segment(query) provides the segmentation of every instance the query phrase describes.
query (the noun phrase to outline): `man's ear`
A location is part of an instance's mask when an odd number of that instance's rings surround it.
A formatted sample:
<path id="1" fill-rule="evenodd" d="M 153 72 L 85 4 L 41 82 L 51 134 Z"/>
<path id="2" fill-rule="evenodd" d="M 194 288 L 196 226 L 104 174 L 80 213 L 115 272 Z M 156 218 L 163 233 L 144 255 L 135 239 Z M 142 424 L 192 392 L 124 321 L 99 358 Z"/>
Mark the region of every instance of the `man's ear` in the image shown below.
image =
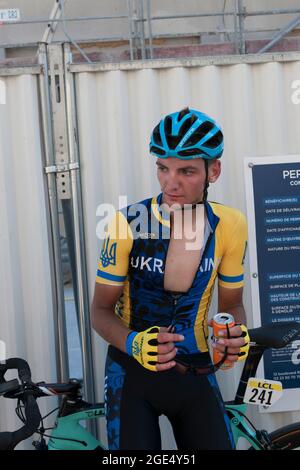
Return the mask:
<path id="1" fill-rule="evenodd" d="M 209 183 L 214 183 L 218 178 L 221 172 L 221 161 L 217 159 L 216 159 L 208 164 L 208 179 Z"/>

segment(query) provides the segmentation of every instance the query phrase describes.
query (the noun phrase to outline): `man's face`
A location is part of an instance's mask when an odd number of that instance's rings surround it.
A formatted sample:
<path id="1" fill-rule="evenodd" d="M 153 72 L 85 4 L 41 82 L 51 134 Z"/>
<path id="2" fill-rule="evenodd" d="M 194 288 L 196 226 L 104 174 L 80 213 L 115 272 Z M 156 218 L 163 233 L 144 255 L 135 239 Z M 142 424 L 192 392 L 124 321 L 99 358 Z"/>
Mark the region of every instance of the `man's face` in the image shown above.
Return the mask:
<path id="1" fill-rule="evenodd" d="M 202 201 L 205 184 L 206 176 L 204 160 L 201 158 L 186 160 L 181 160 L 175 157 L 163 159 L 158 158 L 156 162 L 157 166 L 157 174 L 163 194 L 163 198 L 162 202 L 170 206 L 176 203 L 182 206 L 185 204 L 193 204 Z M 209 164 L 208 173 L 209 182 L 215 182 L 219 175 L 221 170 L 220 160 L 215 160 Z"/>

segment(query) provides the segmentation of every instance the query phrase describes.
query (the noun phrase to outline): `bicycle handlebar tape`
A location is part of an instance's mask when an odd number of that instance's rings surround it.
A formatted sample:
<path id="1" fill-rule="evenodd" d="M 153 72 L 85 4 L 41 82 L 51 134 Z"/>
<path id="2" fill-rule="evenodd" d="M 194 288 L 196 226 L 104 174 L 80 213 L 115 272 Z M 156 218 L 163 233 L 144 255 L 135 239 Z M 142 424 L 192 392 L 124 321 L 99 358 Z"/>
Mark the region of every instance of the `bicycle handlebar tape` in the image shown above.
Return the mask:
<path id="1" fill-rule="evenodd" d="M 247 327 L 243 324 L 241 324 L 239 325 L 242 330 L 241 338 L 242 337 L 243 337 L 245 341 L 245 342 L 244 346 L 240 347 L 240 351 L 238 355 L 238 361 L 244 361 L 248 355 L 249 351 L 250 343 L 250 338 L 249 336 Z"/>
<path id="2" fill-rule="evenodd" d="M 25 408 L 25 414 L 26 420 L 25 425 L 18 430 L 13 432 L 6 432 L 0 433 L 0 450 L 12 450 L 22 441 L 31 436 L 38 429 L 41 419 L 41 417 L 38 405 L 32 391 L 28 390 L 29 391 L 25 391 L 23 397 L 20 399 L 23 401 Z"/>
<path id="3" fill-rule="evenodd" d="M 151 371 L 156 371 L 156 367 L 157 361 L 154 360 L 158 353 L 158 342 L 157 337 L 160 331 L 160 327 L 154 326 L 142 332 L 137 332 L 133 331 L 128 334 L 126 342 L 126 350 L 129 355 L 133 357 L 145 368 Z"/>
<path id="4" fill-rule="evenodd" d="M 17 369 L 19 378 L 22 382 L 22 383 L 31 382 L 31 371 L 29 365 L 24 359 L 18 358 L 9 358 L 5 363 L 0 365 L 0 370 L 1 376 L 4 376 L 7 371 L 8 370 L 13 369 Z"/>
<path id="5" fill-rule="evenodd" d="M 33 395 L 31 391 L 28 391 L 25 400 L 24 399 L 25 404 L 26 426 L 27 427 L 26 432 L 28 432 L 28 437 L 34 433 L 38 428 L 41 420 L 41 416 L 39 408 L 36 399 Z"/>

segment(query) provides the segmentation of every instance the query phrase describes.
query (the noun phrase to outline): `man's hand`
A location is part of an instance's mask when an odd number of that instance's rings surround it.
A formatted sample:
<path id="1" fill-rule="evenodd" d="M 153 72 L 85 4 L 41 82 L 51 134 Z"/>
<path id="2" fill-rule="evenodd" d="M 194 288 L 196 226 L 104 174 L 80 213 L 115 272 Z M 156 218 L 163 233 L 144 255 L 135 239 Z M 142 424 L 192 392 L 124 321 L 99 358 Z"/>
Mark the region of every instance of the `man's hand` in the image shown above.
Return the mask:
<path id="1" fill-rule="evenodd" d="M 244 360 L 247 356 L 249 344 L 249 336 L 243 336 L 246 327 L 241 328 L 241 325 L 235 325 L 229 329 L 230 339 L 227 338 L 227 330 L 225 329 L 219 333 L 219 336 L 223 336 L 216 341 L 212 342 L 212 347 L 218 350 L 221 355 L 221 360 L 224 354 L 226 346 L 227 348 L 227 354 L 226 361 L 233 362 Z M 212 320 L 208 320 L 208 324 L 211 328 L 213 325 Z"/>
<path id="2" fill-rule="evenodd" d="M 170 328 L 154 326 L 140 333 L 133 332 L 129 333 L 126 346 L 127 353 L 132 356 L 145 368 L 152 371 L 164 371 L 173 368 L 177 364 L 173 360 L 177 353 L 177 349 L 174 343 L 184 341 L 184 336 L 170 332 Z"/>
<path id="3" fill-rule="evenodd" d="M 174 343 L 184 341 L 184 336 L 179 334 L 171 333 L 169 328 L 161 327 L 157 337 L 158 345 L 157 351 L 158 350 L 157 360 L 156 371 L 164 371 L 173 368 L 176 364 L 172 359 L 176 357 L 177 349 Z"/>

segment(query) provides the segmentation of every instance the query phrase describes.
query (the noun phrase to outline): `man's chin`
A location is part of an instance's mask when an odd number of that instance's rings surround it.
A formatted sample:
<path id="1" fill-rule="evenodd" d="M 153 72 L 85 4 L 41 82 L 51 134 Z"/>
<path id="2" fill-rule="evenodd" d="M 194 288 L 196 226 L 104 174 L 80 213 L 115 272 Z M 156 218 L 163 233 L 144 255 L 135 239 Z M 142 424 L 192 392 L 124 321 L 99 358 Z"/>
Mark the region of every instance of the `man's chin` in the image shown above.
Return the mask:
<path id="1" fill-rule="evenodd" d="M 165 195 L 162 201 L 170 207 L 170 208 L 174 206 L 174 209 L 178 208 L 182 208 L 186 203 L 184 197 L 174 197 L 167 195 Z"/>
<path id="2" fill-rule="evenodd" d="M 174 206 L 174 210 L 176 210 L 176 208 L 184 208 L 184 206 L 191 206 L 196 204 L 202 200 L 203 199 L 199 197 L 198 201 L 188 199 L 183 196 L 171 196 L 167 194 L 164 194 L 164 196 L 162 200 L 162 202 L 166 204 L 171 208 Z"/>

